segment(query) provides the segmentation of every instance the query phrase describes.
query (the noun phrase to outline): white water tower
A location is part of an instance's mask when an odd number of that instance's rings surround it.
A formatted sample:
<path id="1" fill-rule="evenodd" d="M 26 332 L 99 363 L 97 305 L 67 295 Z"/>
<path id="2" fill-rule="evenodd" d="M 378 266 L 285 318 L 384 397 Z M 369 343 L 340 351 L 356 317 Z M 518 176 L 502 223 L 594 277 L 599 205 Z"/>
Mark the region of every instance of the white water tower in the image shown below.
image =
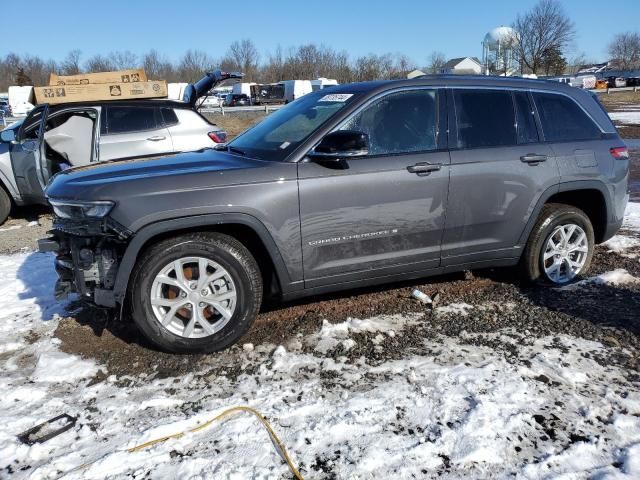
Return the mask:
<path id="1" fill-rule="evenodd" d="M 517 45 L 518 37 L 517 33 L 512 27 L 501 26 L 491 30 L 486 34 L 482 43 L 483 49 L 483 66 L 487 75 L 492 74 L 512 76 L 517 70 Z"/>

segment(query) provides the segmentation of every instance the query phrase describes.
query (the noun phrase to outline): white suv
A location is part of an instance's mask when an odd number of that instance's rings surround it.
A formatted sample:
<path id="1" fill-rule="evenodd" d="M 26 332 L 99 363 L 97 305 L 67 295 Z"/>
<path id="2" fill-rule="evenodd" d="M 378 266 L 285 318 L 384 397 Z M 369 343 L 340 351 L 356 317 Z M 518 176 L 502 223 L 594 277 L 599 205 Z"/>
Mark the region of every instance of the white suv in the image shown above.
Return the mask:
<path id="1" fill-rule="evenodd" d="M 232 79 L 239 79 L 243 75 L 217 71 L 208 74 L 197 83 L 188 85 L 182 101 L 161 99 L 70 103 L 55 105 L 37 105 L 21 123 L 11 126 L 0 133 L 0 225 L 5 221 L 13 205 L 47 204 L 43 191 L 50 178 L 60 171 L 96 162 L 156 156 L 169 153 L 193 151 L 213 147 L 226 141 L 226 133 L 195 110 L 195 101 L 216 85 Z"/>

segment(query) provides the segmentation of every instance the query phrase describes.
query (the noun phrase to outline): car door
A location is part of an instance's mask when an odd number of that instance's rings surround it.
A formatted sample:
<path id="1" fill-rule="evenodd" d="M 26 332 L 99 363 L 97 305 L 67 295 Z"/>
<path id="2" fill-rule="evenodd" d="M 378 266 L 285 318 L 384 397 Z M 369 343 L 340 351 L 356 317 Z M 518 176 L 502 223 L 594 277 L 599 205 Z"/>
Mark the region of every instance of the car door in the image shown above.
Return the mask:
<path id="1" fill-rule="evenodd" d="M 104 106 L 103 118 L 106 120 L 100 140 L 100 161 L 129 157 L 137 157 L 150 156 L 173 152 L 173 145 L 169 132 L 163 123 L 158 107 L 151 105 L 129 105 L 116 104 Z"/>
<path id="2" fill-rule="evenodd" d="M 325 164 L 307 159 L 299 163 L 299 195 L 305 287 L 311 287 L 387 275 L 412 270 L 438 268 L 449 178 L 449 156 L 446 145 L 444 106 L 445 98 L 437 88 L 415 88 L 388 93 L 372 100 L 352 114 L 337 129 L 361 131 L 369 135 L 369 155 Z"/>
<path id="3" fill-rule="evenodd" d="M 447 217 L 442 249 L 442 265 L 447 266 L 507 258 L 519 257 L 518 241 L 537 202 L 544 191 L 558 183 L 558 170 L 552 149 L 541 141 L 530 96 L 527 91 L 518 91 L 482 89 L 455 89 L 450 92 L 449 116 L 456 121 L 450 130 L 451 176 Z"/>
<path id="4" fill-rule="evenodd" d="M 38 106 L 31 111 L 20 128 L 16 139 L 9 147 L 11 160 L 17 187 L 25 203 L 45 203 L 44 189 L 50 177 L 50 173 L 46 166 L 46 160 L 44 156 L 44 145 L 43 141 L 46 121 L 49 108 L 48 104 Z"/>

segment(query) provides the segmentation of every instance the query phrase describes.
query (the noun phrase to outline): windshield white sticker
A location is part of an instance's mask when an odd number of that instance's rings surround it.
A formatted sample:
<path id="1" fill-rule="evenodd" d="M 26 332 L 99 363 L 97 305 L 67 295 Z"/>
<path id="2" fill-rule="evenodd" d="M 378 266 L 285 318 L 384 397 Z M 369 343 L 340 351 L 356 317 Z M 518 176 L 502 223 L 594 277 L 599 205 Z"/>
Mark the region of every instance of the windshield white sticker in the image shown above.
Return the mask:
<path id="1" fill-rule="evenodd" d="M 279 147 L 279 148 L 284 150 L 284 149 L 288 148 L 288 147 L 290 144 L 290 142 L 286 141 L 282 143 Z"/>
<path id="2" fill-rule="evenodd" d="M 353 94 L 328 94 L 319 99 L 320 102 L 344 102 L 348 100 L 349 98 L 353 96 Z"/>

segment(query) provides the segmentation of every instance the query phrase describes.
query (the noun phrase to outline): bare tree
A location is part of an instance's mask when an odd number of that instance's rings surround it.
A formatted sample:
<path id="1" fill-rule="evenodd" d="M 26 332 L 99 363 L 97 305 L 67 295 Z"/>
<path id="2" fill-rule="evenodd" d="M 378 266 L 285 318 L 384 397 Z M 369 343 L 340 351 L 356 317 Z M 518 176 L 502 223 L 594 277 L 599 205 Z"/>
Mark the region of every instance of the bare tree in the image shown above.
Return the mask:
<path id="1" fill-rule="evenodd" d="M 416 68 L 415 63 L 406 55 L 399 53 L 395 54 L 393 71 L 391 75 L 392 78 L 406 78 L 408 73 Z"/>
<path id="2" fill-rule="evenodd" d="M 197 50 L 188 50 L 182 58 L 177 68 L 177 73 L 182 82 L 194 82 L 198 80 L 208 71 L 213 70 L 215 62 L 213 60 L 207 53 Z"/>
<path id="3" fill-rule="evenodd" d="M 86 72 L 91 73 L 100 72 L 111 71 L 115 69 L 110 58 L 102 55 L 98 54 L 91 57 L 87 60 L 85 64 L 85 68 Z"/>
<path id="4" fill-rule="evenodd" d="M 112 66 L 115 70 L 123 70 L 130 69 L 138 67 L 138 58 L 135 54 L 128 50 L 124 51 L 114 51 L 109 54 L 109 59 Z"/>
<path id="5" fill-rule="evenodd" d="M 617 34 L 608 46 L 608 50 L 613 66 L 621 70 L 631 70 L 640 68 L 640 34 L 631 32 Z"/>
<path id="6" fill-rule="evenodd" d="M 428 59 L 428 73 L 433 74 L 439 74 L 446 63 L 445 55 L 442 52 L 438 51 L 433 51 L 430 55 Z"/>
<path id="7" fill-rule="evenodd" d="M 245 76 L 245 81 L 254 81 L 258 71 L 259 54 L 256 45 L 249 39 L 244 39 L 240 41 L 234 41 L 230 46 L 225 59 L 231 60 L 236 70 L 240 70 Z"/>
<path id="8" fill-rule="evenodd" d="M 160 79 L 170 81 L 175 81 L 179 80 L 176 74 L 173 66 L 169 60 L 162 58 L 156 50 L 153 49 L 141 57 L 141 65 L 149 79 Z"/>
<path id="9" fill-rule="evenodd" d="M 564 12 L 559 0 L 540 0 L 531 10 L 517 17 L 513 26 L 518 35 L 517 49 L 522 71 L 527 70 L 535 74 L 541 69 L 546 52 L 553 48 L 557 49 L 562 53 L 565 48 L 573 39 L 575 35 L 574 24 Z"/>
<path id="10" fill-rule="evenodd" d="M 278 45 L 274 53 L 268 55 L 267 63 L 264 66 L 261 73 L 262 80 L 269 83 L 277 82 L 285 79 L 284 76 L 284 60 L 281 46 Z"/>
<path id="11" fill-rule="evenodd" d="M 394 72 L 393 65 L 393 56 L 390 54 L 379 55 L 371 54 L 369 55 L 360 57 L 356 59 L 354 66 L 354 80 L 358 81 L 362 81 L 382 79 L 387 79 L 391 78 Z"/>
<path id="12" fill-rule="evenodd" d="M 75 75 L 81 73 L 80 62 L 81 55 L 81 51 L 77 49 L 70 51 L 60 65 L 59 69 L 61 74 L 66 75 Z"/>

